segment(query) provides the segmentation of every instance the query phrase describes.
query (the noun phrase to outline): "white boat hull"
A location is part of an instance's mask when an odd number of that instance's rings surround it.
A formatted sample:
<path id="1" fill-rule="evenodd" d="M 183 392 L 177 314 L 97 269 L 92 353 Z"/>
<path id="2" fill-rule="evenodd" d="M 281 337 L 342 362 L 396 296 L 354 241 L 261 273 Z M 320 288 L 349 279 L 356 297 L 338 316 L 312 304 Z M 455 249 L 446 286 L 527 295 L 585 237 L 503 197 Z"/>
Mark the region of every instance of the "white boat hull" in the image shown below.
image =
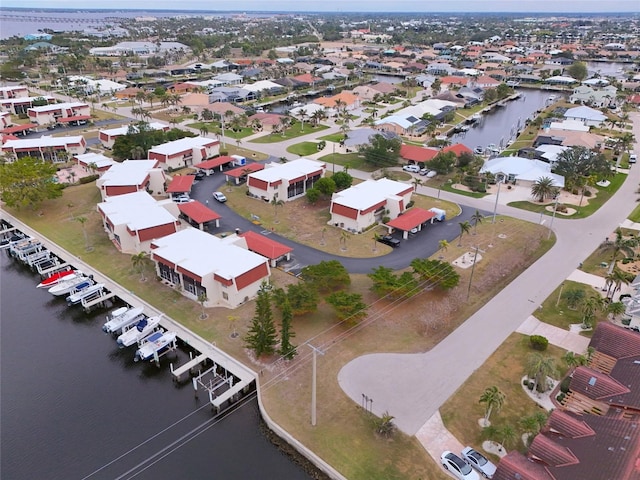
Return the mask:
<path id="1" fill-rule="evenodd" d="M 54 286 L 48 289 L 48 292 L 55 296 L 61 296 L 66 295 L 70 293 L 83 283 L 92 281 L 86 277 L 77 277 L 72 280 L 61 282 Z"/>
<path id="2" fill-rule="evenodd" d="M 67 304 L 71 305 L 79 303 L 85 298 L 95 293 L 99 292 L 105 288 L 105 284 L 96 284 L 88 287 L 78 292 L 67 297 Z"/>
<path id="3" fill-rule="evenodd" d="M 144 361 L 153 359 L 155 354 L 160 353 L 174 343 L 177 337 L 176 332 L 156 332 L 143 340 L 135 355 L 135 361 Z"/>
<path id="4" fill-rule="evenodd" d="M 122 330 L 131 325 L 138 322 L 144 310 L 142 307 L 137 307 L 133 308 L 130 308 L 118 315 L 114 315 L 111 319 L 103 325 L 103 331 L 107 333 L 121 333 Z"/>
<path id="5" fill-rule="evenodd" d="M 152 334 L 159 325 L 161 317 L 159 316 L 155 316 L 143 320 L 139 320 L 136 324 L 121 334 L 117 339 L 118 344 L 123 347 L 127 347 L 135 344 Z"/>

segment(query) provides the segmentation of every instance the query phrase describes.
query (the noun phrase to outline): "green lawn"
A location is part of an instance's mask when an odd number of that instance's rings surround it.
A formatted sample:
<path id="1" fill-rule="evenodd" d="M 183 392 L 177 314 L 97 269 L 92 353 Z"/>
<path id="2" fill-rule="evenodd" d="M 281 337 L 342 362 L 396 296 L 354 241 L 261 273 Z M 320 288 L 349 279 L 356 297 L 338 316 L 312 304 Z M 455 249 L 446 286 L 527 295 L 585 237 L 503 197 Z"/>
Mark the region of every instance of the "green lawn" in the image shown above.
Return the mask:
<path id="1" fill-rule="evenodd" d="M 251 141 L 257 143 L 275 143 L 322 131 L 329 128 L 327 125 L 321 125 L 313 126 L 306 123 L 303 130 L 298 123 L 284 131 L 284 135 L 281 133 L 268 134 L 257 138 Z"/>
<path id="2" fill-rule="evenodd" d="M 541 321 L 569 331 L 570 325 L 582 323 L 582 314 L 579 308 L 569 308 L 566 299 L 566 293 L 576 289 L 584 292 L 585 298 L 591 295 L 598 295 L 601 293 L 592 286 L 568 280 L 566 280 L 545 299 L 541 306 L 533 315 Z M 606 318 L 606 314 L 600 313 L 596 318 L 601 321 Z M 590 331 L 583 334 L 590 335 Z"/>
<path id="3" fill-rule="evenodd" d="M 207 128 L 209 133 L 221 134 L 221 128 L 219 122 L 195 122 L 187 125 L 189 127 L 199 130 L 203 127 Z M 225 128 L 224 133 L 225 137 L 236 139 L 240 138 L 244 138 L 257 132 L 252 129 L 247 127 L 245 127 L 238 131 L 234 131 L 229 128 Z"/>
<path id="4" fill-rule="evenodd" d="M 379 169 L 365 162 L 364 158 L 357 153 L 350 153 L 346 154 L 330 154 L 320 157 L 318 160 L 334 164 L 368 172 L 372 172 Z"/>
<path id="5" fill-rule="evenodd" d="M 474 198 L 482 198 L 487 195 L 486 193 L 474 192 L 469 192 L 464 190 L 460 190 L 453 187 L 451 183 L 445 183 L 441 185 L 441 189 L 445 191 L 462 195 Z"/>
<path id="6" fill-rule="evenodd" d="M 304 157 L 318 152 L 318 143 L 312 142 L 304 142 L 289 146 L 287 149 L 287 152 L 299 155 Z"/>
<path id="7" fill-rule="evenodd" d="M 563 218 L 578 219 L 588 217 L 598 210 L 603 204 L 611 198 L 624 182 L 628 178 L 626 174 L 619 173 L 610 179 L 611 184 L 607 187 L 598 187 L 598 192 L 595 197 L 588 197 L 589 204 L 577 209 L 575 214 L 568 216 L 563 216 Z M 546 215 L 553 215 L 553 212 L 548 212 L 545 207 L 549 204 L 543 205 L 534 203 L 527 201 L 518 201 L 516 202 L 511 202 L 507 205 L 514 207 L 535 212 L 542 212 Z"/>
<path id="8" fill-rule="evenodd" d="M 628 219 L 632 221 L 637 223 L 640 222 L 640 203 L 631 213 L 628 217 Z"/>
<path id="9" fill-rule="evenodd" d="M 338 143 L 345 138 L 343 133 L 333 133 L 335 134 L 324 135 L 326 136 L 319 137 L 319 141 L 320 140 L 328 141 Z"/>

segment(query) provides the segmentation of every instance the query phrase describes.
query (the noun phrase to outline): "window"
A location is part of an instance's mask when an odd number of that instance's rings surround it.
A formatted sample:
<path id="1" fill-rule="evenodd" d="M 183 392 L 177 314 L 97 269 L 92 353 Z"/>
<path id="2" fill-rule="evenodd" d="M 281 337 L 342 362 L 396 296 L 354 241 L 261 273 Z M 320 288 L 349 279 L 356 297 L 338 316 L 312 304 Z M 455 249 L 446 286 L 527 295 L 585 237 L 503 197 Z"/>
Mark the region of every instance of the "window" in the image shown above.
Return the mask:
<path id="1" fill-rule="evenodd" d="M 228 292 L 222 292 L 222 296 L 224 300 L 228 300 L 229 298 L 228 294 L 226 293 Z"/>
<path id="2" fill-rule="evenodd" d="M 287 189 L 287 194 L 288 198 L 290 198 L 301 195 L 304 193 L 304 180 L 289 185 Z"/>

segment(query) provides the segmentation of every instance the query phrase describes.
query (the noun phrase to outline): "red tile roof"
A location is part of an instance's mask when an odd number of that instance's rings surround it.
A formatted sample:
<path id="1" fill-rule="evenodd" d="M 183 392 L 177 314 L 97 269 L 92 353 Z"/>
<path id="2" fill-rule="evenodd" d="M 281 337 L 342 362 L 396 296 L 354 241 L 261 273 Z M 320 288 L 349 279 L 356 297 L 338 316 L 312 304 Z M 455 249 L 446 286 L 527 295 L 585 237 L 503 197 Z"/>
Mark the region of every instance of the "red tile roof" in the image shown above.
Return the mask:
<path id="1" fill-rule="evenodd" d="M 556 409 L 552 411 L 547 422 L 547 427 L 549 430 L 557 432 L 561 435 L 572 438 L 576 438 L 595 435 L 594 430 L 585 422 L 581 419 L 574 416 L 567 415 L 560 410 Z"/>
<path id="2" fill-rule="evenodd" d="M 181 213 L 182 213 L 197 223 L 203 223 L 219 219 L 221 216 L 217 213 L 198 201 L 193 201 L 188 203 L 178 204 L 178 207 Z"/>
<path id="3" fill-rule="evenodd" d="M 459 143 L 452 145 L 443 148 L 441 152 L 446 153 L 450 151 L 455 153 L 455 155 L 459 157 L 462 153 L 473 153 L 472 150 L 467 147 L 464 144 Z"/>
<path id="4" fill-rule="evenodd" d="M 227 156 L 221 156 L 202 162 L 194 166 L 203 169 L 212 169 L 219 166 L 232 162 L 235 160 L 233 157 Z"/>
<path id="5" fill-rule="evenodd" d="M 16 125 L 0 130 L 0 133 L 5 134 L 11 134 L 28 130 L 34 128 L 38 127 L 38 125 L 37 124 L 29 123 L 30 124 Z"/>
<path id="6" fill-rule="evenodd" d="M 570 384 L 571 391 L 580 393 L 594 400 L 602 400 L 615 395 L 619 395 L 629 393 L 629 389 L 611 377 L 605 374 L 587 367 L 580 366 L 575 369 Z"/>
<path id="7" fill-rule="evenodd" d="M 640 334 L 628 329 L 611 324 L 607 322 L 600 322 L 594 333 L 589 346 L 600 352 L 613 357 L 617 359 L 635 356 L 640 356 Z"/>
<path id="8" fill-rule="evenodd" d="M 416 162 L 426 162 L 434 158 L 439 152 L 438 150 L 434 149 L 419 147 L 419 146 L 403 144 L 400 149 L 399 155 L 404 159 Z"/>
<path id="9" fill-rule="evenodd" d="M 79 116 L 66 117 L 58 118 L 56 121 L 59 123 L 68 123 L 74 121 L 80 121 L 92 119 L 90 115 L 77 115 Z"/>
<path id="10" fill-rule="evenodd" d="M 252 163 L 224 172 L 228 177 L 238 178 L 247 175 L 247 170 L 251 173 L 261 170 L 265 168 L 263 164 L 257 163 Z"/>
<path id="11" fill-rule="evenodd" d="M 171 182 L 167 188 L 167 193 L 181 193 L 190 192 L 195 179 L 194 175 L 178 175 L 173 178 Z"/>
<path id="12" fill-rule="evenodd" d="M 247 243 L 248 249 L 265 257 L 271 259 L 276 259 L 291 252 L 292 248 L 252 231 L 247 231 L 238 235 L 245 239 Z"/>
<path id="13" fill-rule="evenodd" d="M 579 464 L 578 458 L 566 447 L 560 445 L 555 442 L 549 437 L 545 435 L 537 435 L 530 446 L 528 454 L 535 459 L 541 459 L 547 464 L 554 467 Z"/>
<path id="14" fill-rule="evenodd" d="M 404 231 L 408 231 L 415 228 L 433 218 L 437 215 L 434 212 L 415 207 L 408 210 L 403 214 L 392 220 L 386 223 L 389 226 Z"/>

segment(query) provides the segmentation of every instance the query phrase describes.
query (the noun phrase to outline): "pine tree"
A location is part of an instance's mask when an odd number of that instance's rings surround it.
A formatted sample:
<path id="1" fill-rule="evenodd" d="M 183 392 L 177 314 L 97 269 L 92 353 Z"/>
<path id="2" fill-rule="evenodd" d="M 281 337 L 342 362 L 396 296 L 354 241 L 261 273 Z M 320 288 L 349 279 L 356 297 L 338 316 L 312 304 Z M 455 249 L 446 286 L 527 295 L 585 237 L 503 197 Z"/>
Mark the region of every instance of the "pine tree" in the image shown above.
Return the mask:
<path id="1" fill-rule="evenodd" d="M 258 357 L 264 354 L 271 354 L 275 352 L 276 337 L 276 333 L 271 306 L 271 294 L 264 283 L 258 292 L 256 303 L 256 308 L 251 327 L 248 332 L 245 338 L 246 346 L 252 349 Z"/>
<path id="2" fill-rule="evenodd" d="M 296 335 L 291 329 L 292 316 L 292 309 L 287 299 L 282 305 L 281 320 L 281 345 L 279 353 L 287 360 L 291 360 L 297 354 L 296 347 L 290 343 L 290 339 Z"/>

